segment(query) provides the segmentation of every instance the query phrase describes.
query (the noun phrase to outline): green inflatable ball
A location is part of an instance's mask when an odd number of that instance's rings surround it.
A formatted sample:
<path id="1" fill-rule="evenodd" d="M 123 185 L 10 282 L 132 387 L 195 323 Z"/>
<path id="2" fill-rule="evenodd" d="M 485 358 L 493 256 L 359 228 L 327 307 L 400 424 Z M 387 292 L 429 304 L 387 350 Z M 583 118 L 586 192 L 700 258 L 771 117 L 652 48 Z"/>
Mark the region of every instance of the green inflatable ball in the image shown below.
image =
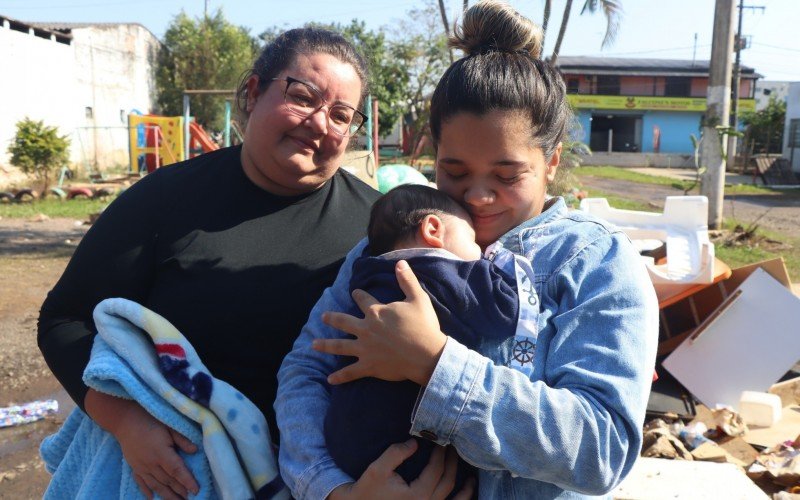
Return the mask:
<path id="1" fill-rule="evenodd" d="M 377 175 L 378 189 L 381 193 L 385 193 L 397 186 L 405 184 L 410 184 L 429 185 L 428 181 L 423 174 L 411 166 L 400 164 L 391 164 L 381 166 L 377 171 Z"/>

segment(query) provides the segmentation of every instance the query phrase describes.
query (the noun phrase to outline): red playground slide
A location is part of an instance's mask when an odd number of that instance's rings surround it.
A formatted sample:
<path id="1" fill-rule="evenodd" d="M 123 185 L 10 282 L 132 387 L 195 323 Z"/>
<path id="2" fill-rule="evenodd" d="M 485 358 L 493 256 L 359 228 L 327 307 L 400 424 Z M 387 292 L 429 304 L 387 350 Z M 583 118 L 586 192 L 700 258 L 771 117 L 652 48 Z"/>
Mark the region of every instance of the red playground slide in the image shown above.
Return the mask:
<path id="1" fill-rule="evenodd" d="M 215 143 L 204 129 L 198 124 L 194 122 L 190 122 L 189 126 L 190 140 L 190 150 L 193 152 L 199 149 L 204 153 L 205 153 L 219 149 L 219 146 Z M 194 152 L 191 156 L 195 156 Z"/>

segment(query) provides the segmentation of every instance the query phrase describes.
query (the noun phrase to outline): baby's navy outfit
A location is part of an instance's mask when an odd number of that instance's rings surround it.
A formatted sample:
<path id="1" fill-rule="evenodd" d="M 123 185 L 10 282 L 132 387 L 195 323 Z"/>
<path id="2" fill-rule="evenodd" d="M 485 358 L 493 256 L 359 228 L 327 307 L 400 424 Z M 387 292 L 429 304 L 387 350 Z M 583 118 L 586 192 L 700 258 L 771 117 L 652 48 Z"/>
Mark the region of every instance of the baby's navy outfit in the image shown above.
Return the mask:
<path id="1" fill-rule="evenodd" d="M 374 257 L 364 254 L 354 262 L 350 290 L 363 289 L 383 304 L 406 299 L 396 279 L 395 266 L 398 260 L 405 259 L 431 300 L 443 332 L 469 348 L 480 352 L 492 349 L 510 337 L 516 337 L 514 348 L 517 369 L 531 370 L 536 338 L 535 326 L 525 321 L 527 309 L 538 305 L 527 275 L 511 253 L 497 246 L 487 250 L 487 258 L 467 262 L 447 251 L 438 249 L 414 249 L 398 250 Z M 421 387 L 412 381 L 390 382 L 374 378 L 364 378 L 349 383 L 333 386 L 324 428 L 327 449 L 338 467 L 356 480 L 391 444 L 408 441 L 414 409 Z M 435 446 L 434 442 L 419 440 L 419 450 L 398 468 L 397 472 L 408 482 L 415 480 L 426 465 Z M 349 313 L 360 317 L 364 316 L 354 303 Z M 341 366 L 354 362 L 355 358 L 341 357 Z M 464 471 L 461 466 L 458 483 L 462 483 Z M 518 277 L 529 284 L 518 284 Z M 520 301 L 521 294 L 526 295 L 525 301 Z"/>

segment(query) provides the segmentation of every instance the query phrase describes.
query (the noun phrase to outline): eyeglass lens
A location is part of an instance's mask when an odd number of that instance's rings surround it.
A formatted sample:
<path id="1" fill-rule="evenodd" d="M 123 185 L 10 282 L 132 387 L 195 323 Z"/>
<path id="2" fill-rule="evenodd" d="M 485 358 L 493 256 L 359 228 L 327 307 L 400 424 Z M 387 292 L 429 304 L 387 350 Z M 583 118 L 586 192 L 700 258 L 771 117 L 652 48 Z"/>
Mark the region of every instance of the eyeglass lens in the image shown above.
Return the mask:
<path id="1" fill-rule="evenodd" d="M 290 81 L 287 87 L 285 97 L 286 104 L 291 111 L 301 116 L 307 116 L 319 109 L 326 104 L 324 100 L 315 89 L 302 82 L 296 81 Z M 330 107 L 327 114 L 329 125 L 334 131 L 342 135 L 351 135 L 359 129 L 363 121 L 362 116 L 349 106 L 341 104 L 335 104 Z"/>

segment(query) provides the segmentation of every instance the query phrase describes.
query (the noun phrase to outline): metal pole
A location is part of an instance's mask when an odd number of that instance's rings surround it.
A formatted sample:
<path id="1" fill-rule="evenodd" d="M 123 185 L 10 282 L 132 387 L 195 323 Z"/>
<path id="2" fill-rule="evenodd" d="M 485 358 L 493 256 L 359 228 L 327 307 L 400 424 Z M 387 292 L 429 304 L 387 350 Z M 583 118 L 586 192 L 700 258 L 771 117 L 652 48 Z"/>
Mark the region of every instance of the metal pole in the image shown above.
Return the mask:
<path id="1" fill-rule="evenodd" d="M 372 129 L 373 139 L 373 147 L 375 162 L 376 170 L 379 166 L 379 120 L 378 103 L 378 99 L 372 99 L 372 109 L 373 125 Z"/>
<path id="2" fill-rule="evenodd" d="M 184 151 L 184 159 L 190 159 L 190 142 L 189 131 L 190 109 L 190 98 L 188 94 L 184 93 L 183 98 L 183 129 L 184 135 L 183 139 Z"/>
<path id="3" fill-rule="evenodd" d="M 224 140 L 224 147 L 230 147 L 230 132 L 231 124 L 230 126 L 231 118 L 231 102 L 227 100 L 225 102 L 225 115 Z"/>
<path id="4" fill-rule="evenodd" d="M 731 57 L 733 50 L 733 13 L 736 0 L 716 0 L 711 57 L 709 72 L 709 84 L 707 94 L 707 107 L 702 123 L 703 136 L 700 165 L 706 167 L 701 187 L 701 193 L 709 198 L 708 227 L 717 230 L 722 224 L 722 216 L 725 174 L 724 152 L 726 148 L 721 139 L 717 126 L 727 126 L 729 122 L 731 79 L 732 74 Z"/>
<path id="5" fill-rule="evenodd" d="M 371 95 L 367 95 L 365 99 L 365 108 L 367 119 L 365 125 L 365 146 L 367 150 L 372 151 L 373 149 L 373 145 L 372 128 L 374 120 L 372 109 L 372 100 Z M 377 165 L 377 158 L 376 163 Z"/>

